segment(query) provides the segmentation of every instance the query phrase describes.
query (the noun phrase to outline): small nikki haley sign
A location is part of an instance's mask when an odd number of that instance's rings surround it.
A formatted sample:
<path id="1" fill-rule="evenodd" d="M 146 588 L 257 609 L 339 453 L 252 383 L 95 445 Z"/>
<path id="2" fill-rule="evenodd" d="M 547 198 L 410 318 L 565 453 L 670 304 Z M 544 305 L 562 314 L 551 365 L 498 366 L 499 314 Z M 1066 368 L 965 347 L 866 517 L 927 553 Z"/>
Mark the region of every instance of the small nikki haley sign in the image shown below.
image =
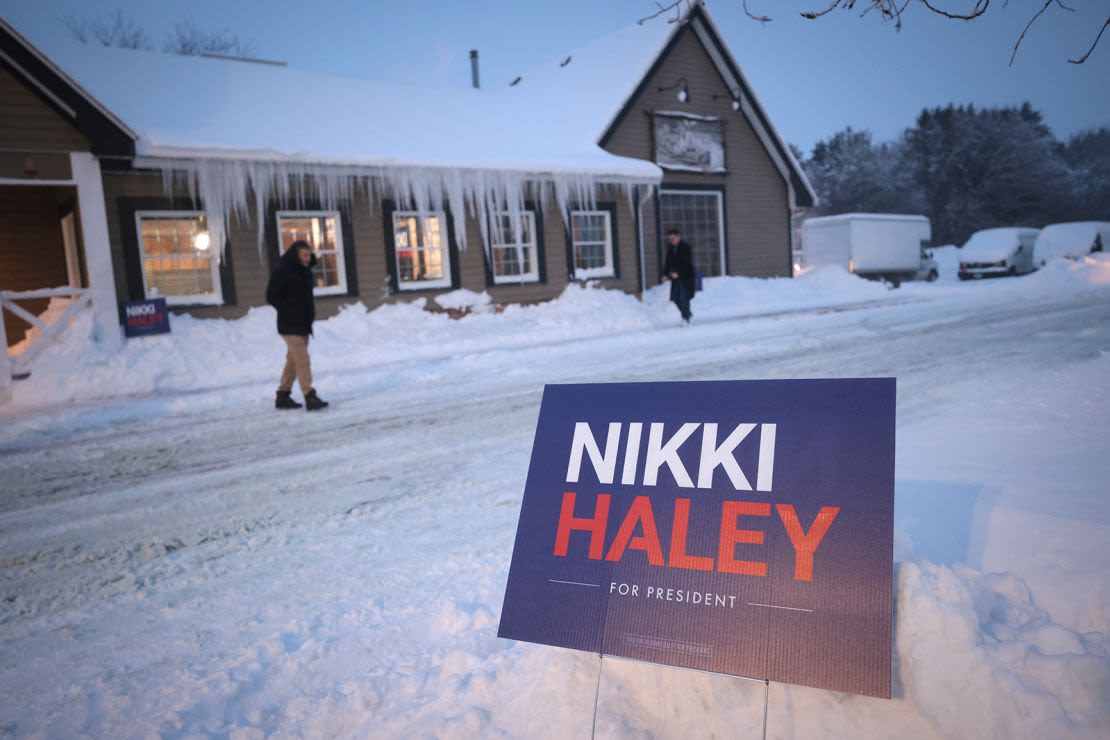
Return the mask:
<path id="1" fill-rule="evenodd" d="M 740 381 L 547 386 L 543 395 L 498 636 L 666 664 L 881 697 L 890 696 L 895 424 L 895 379 Z"/>

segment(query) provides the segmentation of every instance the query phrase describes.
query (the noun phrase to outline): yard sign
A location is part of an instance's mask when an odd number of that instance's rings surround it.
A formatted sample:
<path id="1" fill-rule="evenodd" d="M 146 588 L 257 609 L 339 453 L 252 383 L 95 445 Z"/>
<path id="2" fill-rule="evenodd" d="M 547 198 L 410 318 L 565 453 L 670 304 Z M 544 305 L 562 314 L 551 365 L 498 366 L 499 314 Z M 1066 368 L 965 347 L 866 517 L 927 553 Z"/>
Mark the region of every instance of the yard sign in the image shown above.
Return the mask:
<path id="1" fill-rule="evenodd" d="M 164 297 L 144 300 L 129 301 L 121 303 L 121 313 L 125 336 L 129 338 L 169 333 L 170 329 L 168 308 Z"/>
<path id="2" fill-rule="evenodd" d="M 882 697 L 890 696 L 895 402 L 895 379 L 856 379 L 552 385 L 544 390 L 498 636 L 684 667 Z"/>

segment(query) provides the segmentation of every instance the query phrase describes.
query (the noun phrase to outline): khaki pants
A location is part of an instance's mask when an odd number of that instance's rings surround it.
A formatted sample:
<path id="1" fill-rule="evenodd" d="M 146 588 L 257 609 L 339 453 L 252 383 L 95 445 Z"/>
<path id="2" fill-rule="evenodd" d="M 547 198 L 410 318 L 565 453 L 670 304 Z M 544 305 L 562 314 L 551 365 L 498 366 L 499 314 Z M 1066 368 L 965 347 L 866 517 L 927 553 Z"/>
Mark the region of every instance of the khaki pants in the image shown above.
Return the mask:
<path id="1" fill-rule="evenodd" d="M 278 389 L 280 391 L 291 391 L 294 379 L 298 381 L 302 393 L 307 394 L 313 387 L 310 358 L 308 352 L 308 336 L 292 335 L 281 335 L 287 346 L 287 354 Z"/>

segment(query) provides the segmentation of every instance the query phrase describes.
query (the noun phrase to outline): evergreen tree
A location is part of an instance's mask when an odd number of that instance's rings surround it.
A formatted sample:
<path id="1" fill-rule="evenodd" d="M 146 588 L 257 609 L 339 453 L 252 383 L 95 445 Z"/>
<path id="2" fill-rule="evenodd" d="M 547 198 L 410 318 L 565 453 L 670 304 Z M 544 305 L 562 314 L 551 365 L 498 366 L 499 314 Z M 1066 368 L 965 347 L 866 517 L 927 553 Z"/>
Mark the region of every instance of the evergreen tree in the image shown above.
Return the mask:
<path id="1" fill-rule="evenodd" d="M 870 132 L 847 128 L 824 141 L 818 142 L 805 166 L 807 174 L 818 193 L 821 213 L 870 212 L 913 212 L 919 208 L 910 177 L 901 165 L 903 156 L 901 143 L 874 145 Z"/>
<path id="2" fill-rule="evenodd" d="M 1071 181 L 1072 220 L 1101 220 L 1110 221 L 1110 128 L 1099 128 L 1074 135 L 1059 148 L 1059 154 L 1068 167 Z"/>

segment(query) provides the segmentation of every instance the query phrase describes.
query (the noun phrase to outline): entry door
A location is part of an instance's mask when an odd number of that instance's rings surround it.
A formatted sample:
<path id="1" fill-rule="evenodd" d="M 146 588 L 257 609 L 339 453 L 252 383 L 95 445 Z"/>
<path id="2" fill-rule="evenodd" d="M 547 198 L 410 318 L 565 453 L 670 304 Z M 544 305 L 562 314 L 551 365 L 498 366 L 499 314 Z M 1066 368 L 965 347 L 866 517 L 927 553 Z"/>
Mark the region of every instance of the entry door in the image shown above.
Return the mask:
<path id="1" fill-rule="evenodd" d="M 723 209 L 723 199 L 721 191 L 684 190 L 674 189 L 660 191 L 660 215 L 661 237 L 666 245 L 666 232 L 676 227 L 692 249 L 695 266 L 705 277 L 726 275 Z"/>

